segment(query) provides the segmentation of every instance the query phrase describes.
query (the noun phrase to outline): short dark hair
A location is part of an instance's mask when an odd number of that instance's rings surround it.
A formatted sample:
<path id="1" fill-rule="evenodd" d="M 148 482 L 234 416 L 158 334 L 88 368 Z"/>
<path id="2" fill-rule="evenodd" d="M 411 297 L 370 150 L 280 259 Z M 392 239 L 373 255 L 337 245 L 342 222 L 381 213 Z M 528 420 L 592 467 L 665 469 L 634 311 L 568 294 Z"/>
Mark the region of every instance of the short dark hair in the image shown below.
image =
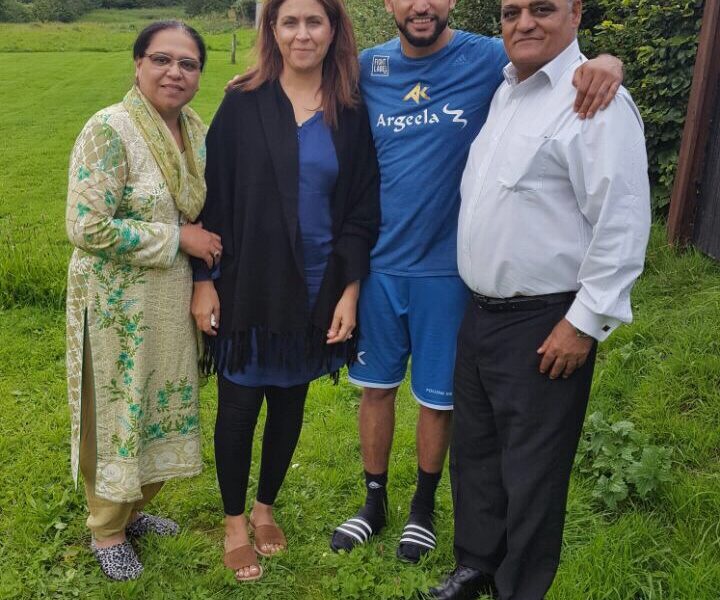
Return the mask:
<path id="1" fill-rule="evenodd" d="M 175 20 L 164 20 L 154 22 L 150 24 L 141 31 L 134 42 L 133 51 L 133 58 L 138 59 L 144 56 L 155 34 L 168 29 L 178 29 L 183 31 L 189 35 L 194 41 L 198 49 L 201 71 L 205 66 L 207 54 L 205 43 L 201 35 L 192 27 L 181 21 Z"/>

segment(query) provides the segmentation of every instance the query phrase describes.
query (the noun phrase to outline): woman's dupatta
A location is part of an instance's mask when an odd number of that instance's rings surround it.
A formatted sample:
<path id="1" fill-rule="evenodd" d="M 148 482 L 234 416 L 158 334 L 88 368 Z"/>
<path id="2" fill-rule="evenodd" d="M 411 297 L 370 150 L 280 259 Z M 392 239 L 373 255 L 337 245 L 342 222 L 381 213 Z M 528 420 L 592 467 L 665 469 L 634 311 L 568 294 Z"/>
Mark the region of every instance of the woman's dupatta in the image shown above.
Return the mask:
<path id="1" fill-rule="evenodd" d="M 187 106 L 182 109 L 180 116 L 181 132 L 186 151 L 184 162 L 177 144 L 169 129 L 158 112 L 137 87 L 133 86 L 123 99 L 123 104 L 141 133 L 158 165 L 178 209 L 191 223 L 197 218 L 205 202 L 206 188 L 204 175 L 205 165 L 205 135 L 207 128 L 194 110 Z"/>

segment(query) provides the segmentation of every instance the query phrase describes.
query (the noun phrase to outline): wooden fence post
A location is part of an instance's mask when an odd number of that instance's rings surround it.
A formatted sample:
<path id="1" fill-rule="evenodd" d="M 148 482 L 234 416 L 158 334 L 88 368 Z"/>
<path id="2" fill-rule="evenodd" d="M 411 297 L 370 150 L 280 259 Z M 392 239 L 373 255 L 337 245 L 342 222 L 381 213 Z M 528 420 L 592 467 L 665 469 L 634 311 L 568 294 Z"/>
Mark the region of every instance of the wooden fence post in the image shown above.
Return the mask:
<path id="1" fill-rule="evenodd" d="M 712 113 L 717 99 L 717 91 L 720 75 L 720 0 L 705 0 L 697 55 L 693 75 L 693 80 L 678 160 L 678 167 L 674 182 L 668 220 L 668 238 L 672 244 L 684 245 L 691 241 L 700 182 L 702 176 Z"/>
<path id="2" fill-rule="evenodd" d="M 231 64 L 236 64 L 236 57 L 237 39 L 236 32 L 233 32 L 232 36 L 231 49 Z"/>

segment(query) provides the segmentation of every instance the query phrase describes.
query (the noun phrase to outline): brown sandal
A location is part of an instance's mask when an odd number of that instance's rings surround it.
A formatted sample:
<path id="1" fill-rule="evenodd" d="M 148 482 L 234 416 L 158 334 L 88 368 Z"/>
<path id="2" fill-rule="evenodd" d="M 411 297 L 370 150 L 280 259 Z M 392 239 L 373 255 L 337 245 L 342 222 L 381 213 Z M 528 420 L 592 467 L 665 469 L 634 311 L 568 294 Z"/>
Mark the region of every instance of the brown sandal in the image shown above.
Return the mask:
<path id="1" fill-rule="evenodd" d="M 287 540 L 282 530 L 276 525 L 267 524 L 255 526 L 253 522 L 249 520 L 250 529 L 254 531 L 254 549 L 256 553 L 264 557 L 271 557 L 287 549 Z M 262 546 L 275 545 L 282 547 L 275 552 L 267 553 L 261 550 Z"/>
<path id="2" fill-rule="evenodd" d="M 253 548 L 249 544 L 245 544 L 234 549 L 224 554 L 224 565 L 229 569 L 233 570 L 235 574 L 235 578 L 239 581 L 244 582 L 255 581 L 261 578 L 263 574 L 263 568 L 258 562 L 257 555 Z M 256 566 L 260 572 L 256 575 L 245 577 L 241 577 L 237 575 L 238 570 Z"/>

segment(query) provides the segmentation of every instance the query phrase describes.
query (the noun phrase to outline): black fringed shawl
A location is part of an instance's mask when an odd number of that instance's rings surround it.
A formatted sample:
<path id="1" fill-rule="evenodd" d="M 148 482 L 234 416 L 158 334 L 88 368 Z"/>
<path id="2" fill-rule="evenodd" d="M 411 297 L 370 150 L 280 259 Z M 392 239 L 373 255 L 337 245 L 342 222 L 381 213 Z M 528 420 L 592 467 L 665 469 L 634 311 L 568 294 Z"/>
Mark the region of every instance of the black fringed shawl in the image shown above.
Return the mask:
<path id="1" fill-rule="evenodd" d="M 224 250 L 220 265 L 221 277 L 214 282 L 220 299 L 220 323 L 217 337 L 205 336 L 205 350 L 202 361 L 203 371 L 240 371 L 252 360 L 252 338 L 254 332 L 259 364 L 285 367 L 299 364 L 329 364 L 336 355 L 352 360 L 356 335 L 346 344 L 326 345 L 326 336 L 336 305 L 348 283 L 361 279 L 369 272 L 369 253 L 377 238 L 379 226 L 379 171 L 366 109 L 342 110 L 332 134 L 339 165 L 338 176 L 330 207 L 334 244 L 314 308 L 308 312 L 298 214 L 298 138 L 293 108 L 277 80 L 248 93 L 234 90 L 226 94 L 207 133 L 207 200 L 199 219 L 205 228 L 221 235 Z"/>

